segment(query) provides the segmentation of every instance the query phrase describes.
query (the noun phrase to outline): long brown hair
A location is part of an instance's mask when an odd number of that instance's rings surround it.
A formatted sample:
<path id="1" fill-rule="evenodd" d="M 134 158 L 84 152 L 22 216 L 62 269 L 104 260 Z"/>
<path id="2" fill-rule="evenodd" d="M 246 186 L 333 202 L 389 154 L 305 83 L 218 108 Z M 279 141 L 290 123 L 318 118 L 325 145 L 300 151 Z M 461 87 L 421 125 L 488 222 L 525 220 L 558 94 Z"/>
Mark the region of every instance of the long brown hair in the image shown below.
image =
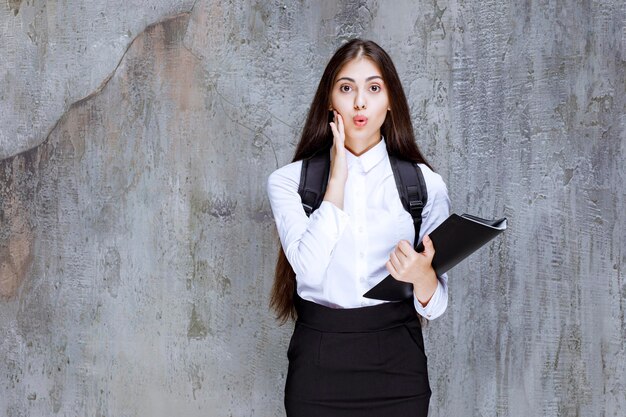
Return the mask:
<path id="1" fill-rule="evenodd" d="M 380 130 L 385 139 L 388 153 L 397 157 L 430 166 L 417 146 L 411 121 L 408 103 L 395 67 L 389 55 L 373 41 L 357 39 L 352 39 L 338 49 L 327 64 L 314 97 L 298 144 L 292 162 L 312 157 L 316 152 L 329 150 L 333 143 L 333 135 L 329 123 L 330 95 L 335 78 L 343 66 L 350 61 L 362 57 L 369 59 L 379 68 L 387 88 L 391 111 L 387 115 Z M 290 318 L 295 320 L 296 314 L 293 302 L 294 292 L 296 288 L 295 272 L 289 263 L 280 244 L 275 273 L 275 278 L 270 298 L 270 307 L 274 309 L 279 320 L 284 323 Z"/>

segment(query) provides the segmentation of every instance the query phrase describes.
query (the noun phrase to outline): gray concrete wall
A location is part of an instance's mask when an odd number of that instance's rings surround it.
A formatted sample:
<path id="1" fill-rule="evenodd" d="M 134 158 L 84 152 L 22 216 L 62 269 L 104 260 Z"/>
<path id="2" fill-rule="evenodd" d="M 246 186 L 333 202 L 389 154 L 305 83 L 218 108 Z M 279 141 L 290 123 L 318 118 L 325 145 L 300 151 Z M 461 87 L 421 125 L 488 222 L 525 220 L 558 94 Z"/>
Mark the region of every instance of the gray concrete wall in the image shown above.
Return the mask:
<path id="1" fill-rule="evenodd" d="M 27 2 L 11 0 L 0 6 L 0 332 L 0 416 L 281 416 L 289 325 L 279 327 L 266 307 L 278 242 L 264 187 L 268 173 L 289 161 L 324 63 L 342 40 L 357 36 L 377 40 L 394 58 L 408 94 L 420 145 L 448 184 L 454 210 L 490 217 L 507 215 L 511 229 L 450 273 L 450 305 L 447 313 L 424 329 L 432 388 L 431 416 L 623 416 L 626 412 L 626 322 L 625 241 L 626 5 L 620 1 L 457 1 L 263 2 L 259 1 L 101 2 Z"/>

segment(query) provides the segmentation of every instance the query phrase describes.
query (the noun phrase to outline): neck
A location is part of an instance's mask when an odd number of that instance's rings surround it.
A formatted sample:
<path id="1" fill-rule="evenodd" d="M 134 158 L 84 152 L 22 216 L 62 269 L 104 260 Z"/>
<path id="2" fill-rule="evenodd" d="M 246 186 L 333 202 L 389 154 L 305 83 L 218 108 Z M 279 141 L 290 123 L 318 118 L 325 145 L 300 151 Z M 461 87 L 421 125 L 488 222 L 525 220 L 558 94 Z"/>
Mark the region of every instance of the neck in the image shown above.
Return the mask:
<path id="1" fill-rule="evenodd" d="M 344 144 L 345 148 L 349 151 L 355 156 L 360 156 L 375 146 L 381 141 L 381 136 L 379 132 L 379 134 L 372 136 L 372 138 L 366 141 L 354 141 L 346 137 Z"/>

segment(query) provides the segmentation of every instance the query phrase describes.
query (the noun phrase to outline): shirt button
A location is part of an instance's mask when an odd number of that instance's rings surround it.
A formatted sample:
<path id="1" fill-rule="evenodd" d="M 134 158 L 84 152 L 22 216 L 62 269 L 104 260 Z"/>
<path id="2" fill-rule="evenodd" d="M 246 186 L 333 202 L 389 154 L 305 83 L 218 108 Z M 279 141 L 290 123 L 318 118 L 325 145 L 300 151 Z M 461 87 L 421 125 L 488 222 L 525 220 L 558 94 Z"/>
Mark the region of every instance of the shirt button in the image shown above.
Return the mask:
<path id="1" fill-rule="evenodd" d="M 359 233 L 363 233 L 364 229 L 363 227 L 359 227 L 358 230 Z"/>
<path id="2" fill-rule="evenodd" d="M 360 258 L 364 258 L 364 252 L 360 252 L 359 254 Z"/>
<path id="3" fill-rule="evenodd" d="M 364 276 L 360 276 L 361 281 L 365 282 L 366 281 L 366 277 Z"/>

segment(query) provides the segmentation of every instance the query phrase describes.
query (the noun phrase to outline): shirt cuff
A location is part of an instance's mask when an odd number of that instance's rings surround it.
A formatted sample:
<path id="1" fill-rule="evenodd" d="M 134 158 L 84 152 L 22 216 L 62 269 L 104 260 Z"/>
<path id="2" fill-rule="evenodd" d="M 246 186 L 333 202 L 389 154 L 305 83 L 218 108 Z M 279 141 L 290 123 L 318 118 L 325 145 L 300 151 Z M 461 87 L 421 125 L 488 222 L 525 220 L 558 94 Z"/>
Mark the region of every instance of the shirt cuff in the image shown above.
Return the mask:
<path id="1" fill-rule="evenodd" d="M 417 313 L 429 320 L 439 317 L 445 310 L 447 306 L 447 296 L 444 285 L 442 283 L 441 278 L 438 277 L 438 285 L 433 295 L 425 307 L 424 307 L 414 294 L 414 303 Z"/>

